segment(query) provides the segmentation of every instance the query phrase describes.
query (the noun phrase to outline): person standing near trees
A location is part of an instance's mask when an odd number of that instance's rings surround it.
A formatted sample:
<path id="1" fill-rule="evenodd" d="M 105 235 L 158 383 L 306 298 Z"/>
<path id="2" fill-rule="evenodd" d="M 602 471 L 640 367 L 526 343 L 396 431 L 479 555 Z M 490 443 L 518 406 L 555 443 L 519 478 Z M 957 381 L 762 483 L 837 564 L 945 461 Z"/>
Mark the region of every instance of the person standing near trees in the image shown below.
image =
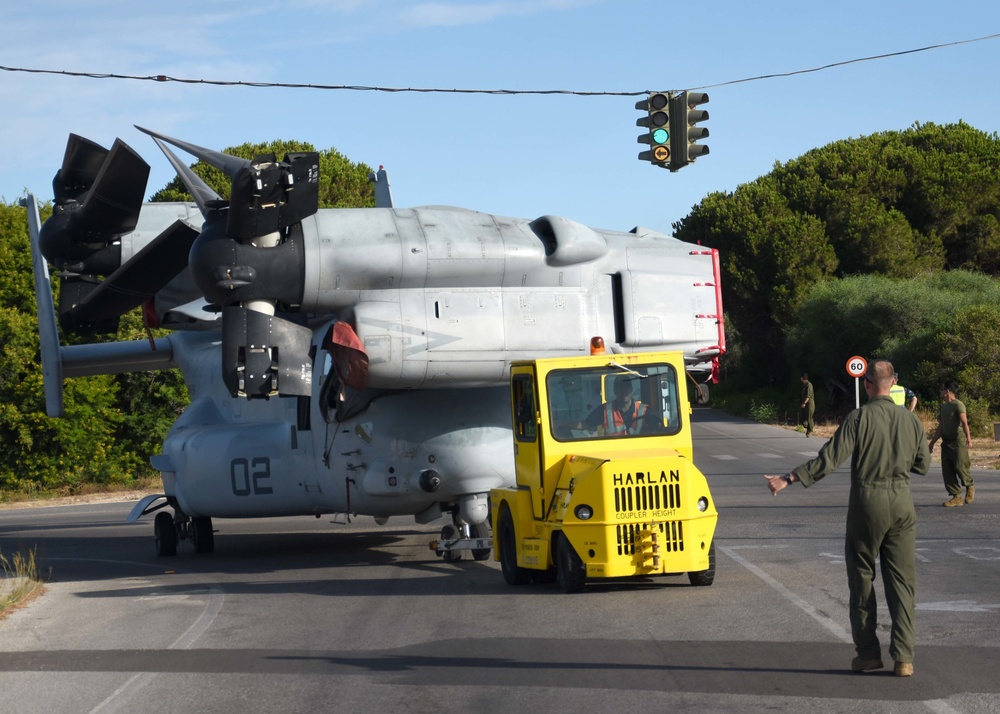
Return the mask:
<path id="1" fill-rule="evenodd" d="M 809 437 L 814 427 L 814 389 L 812 384 L 809 380 L 807 372 L 803 372 L 800 378 L 801 384 L 799 419 L 799 424 L 804 425 L 806 436 Z"/>
<path id="2" fill-rule="evenodd" d="M 959 388 L 956 382 L 950 382 L 943 385 L 941 389 L 942 402 L 939 413 L 939 425 L 930 439 L 929 448 L 932 452 L 935 442 L 940 438 L 942 442 L 941 452 L 942 472 L 945 487 L 952 498 L 942 504 L 946 507 L 956 507 L 973 503 L 975 490 L 971 470 L 969 451 L 971 447 L 971 434 L 968 423 L 966 406 L 957 398 Z M 960 492 L 963 486 L 966 490 L 964 501 Z M 959 434 L 959 426 L 964 433 Z"/>
<path id="3" fill-rule="evenodd" d="M 886 601 L 891 619 L 889 655 L 895 660 L 894 674 L 901 677 L 912 676 L 915 638 L 916 518 L 910 487 L 910 473 L 926 474 L 930 465 L 930 455 L 923 426 L 916 415 L 895 405 L 889 397 L 893 372 L 891 363 L 876 359 L 868 368 L 863 380 L 870 401 L 846 416 L 832 438 L 820 450 L 817 456 L 784 475 L 765 475 L 770 492 L 775 495 L 796 480 L 808 487 L 832 472 L 850 456 L 851 462 L 851 484 L 847 516 L 845 556 L 849 588 L 849 617 L 857 655 L 850 664 L 853 672 L 866 672 L 882 668 L 881 647 L 877 633 L 877 609 L 874 585 L 876 560 L 880 560 Z"/>
<path id="4" fill-rule="evenodd" d="M 903 386 L 898 384 L 898 373 L 894 373 L 893 385 L 890 391 L 890 396 L 895 404 L 899 406 L 905 406 L 909 411 L 914 412 L 918 401 L 915 393 L 911 390 Z"/>

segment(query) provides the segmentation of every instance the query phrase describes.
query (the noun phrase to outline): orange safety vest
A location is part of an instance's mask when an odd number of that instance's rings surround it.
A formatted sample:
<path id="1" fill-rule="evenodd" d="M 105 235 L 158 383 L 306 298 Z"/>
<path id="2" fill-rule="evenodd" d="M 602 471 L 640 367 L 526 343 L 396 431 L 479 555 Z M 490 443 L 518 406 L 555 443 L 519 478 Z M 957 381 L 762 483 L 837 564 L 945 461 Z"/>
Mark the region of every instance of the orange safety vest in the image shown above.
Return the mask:
<path id="1" fill-rule="evenodd" d="M 609 402 L 605 405 L 604 424 L 604 434 L 610 436 L 618 436 L 637 431 L 639 422 L 646 412 L 646 405 L 636 400 L 632 423 L 628 428 L 624 422 L 624 418 L 620 411 L 614 408 L 613 402 Z"/>

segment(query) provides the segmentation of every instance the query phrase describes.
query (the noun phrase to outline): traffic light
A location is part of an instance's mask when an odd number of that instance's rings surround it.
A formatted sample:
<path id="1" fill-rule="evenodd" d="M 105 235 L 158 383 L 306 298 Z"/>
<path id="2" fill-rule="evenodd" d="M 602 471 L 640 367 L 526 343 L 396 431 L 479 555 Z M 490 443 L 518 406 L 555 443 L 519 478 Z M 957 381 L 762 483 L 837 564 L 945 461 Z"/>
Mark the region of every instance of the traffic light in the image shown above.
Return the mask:
<path id="1" fill-rule="evenodd" d="M 709 136 L 708 128 L 697 124 L 709 120 L 709 114 L 706 110 L 695 108 L 710 101 L 707 93 L 684 91 L 670 97 L 669 122 L 669 132 L 671 139 L 670 162 L 670 171 L 676 171 L 693 162 L 699 157 L 709 153 L 709 147 L 697 142 Z"/>
<path id="2" fill-rule="evenodd" d="M 636 103 L 635 108 L 646 112 L 646 116 L 641 117 L 636 121 L 636 125 L 648 129 L 637 138 L 637 142 L 650 145 L 650 150 L 640 152 L 638 158 L 662 167 L 667 168 L 671 155 L 670 132 L 670 94 L 663 92 L 649 93 L 647 98 Z"/>

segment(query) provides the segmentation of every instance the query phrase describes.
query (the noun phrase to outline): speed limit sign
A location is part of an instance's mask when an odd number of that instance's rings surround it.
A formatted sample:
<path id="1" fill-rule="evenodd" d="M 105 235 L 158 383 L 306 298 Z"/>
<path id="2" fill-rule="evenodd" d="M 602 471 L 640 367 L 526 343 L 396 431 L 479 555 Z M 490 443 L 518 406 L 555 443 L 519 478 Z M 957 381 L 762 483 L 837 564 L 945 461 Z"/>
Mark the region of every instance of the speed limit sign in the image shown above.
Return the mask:
<path id="1" fill-rule="evenodd" d="M 853 356 L 846 362 L 846 368 L 849 375 L 856 378 L 862 377 L 867 372 L 867 362 L 863 357 L 857 356 Z"/>

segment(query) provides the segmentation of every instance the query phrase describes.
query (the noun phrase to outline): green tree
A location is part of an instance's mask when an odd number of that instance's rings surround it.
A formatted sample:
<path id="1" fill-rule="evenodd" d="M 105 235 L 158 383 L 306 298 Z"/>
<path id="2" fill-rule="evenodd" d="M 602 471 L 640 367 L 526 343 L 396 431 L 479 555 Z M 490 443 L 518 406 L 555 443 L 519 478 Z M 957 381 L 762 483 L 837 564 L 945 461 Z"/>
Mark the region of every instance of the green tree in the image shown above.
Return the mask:
<path id="1" fill-rule="evenodd" d="M 372 169 L 364 163 L 353 163 L 333 147 L 319 153 L 320 170 L 319 205 L 323 208 L 371 207 L 375 205 L 374 187 L 367 177 Z M 276 140 L 268 143 L 246 143 L 224 149 L 223 153 L 247 159 L 271 154 L 280 161 L 287 153 L 317 151 L 312 144 L 296 141 Z M 219 170 L 199 160 L 191 166 L 192 170 L 222 197 L 228 199 L 231 189 L 231 180 Z M 150 201 L 191 201 L 192 199 L 179 178 L 175 177 L 167 186 L 152 195 Z"/>
<path id="2" fill-rule="evenodd" d="M 748 366 L 757 371 L 773 363 L 773 355 L 783 351 L 783 328 L 810 287 L 835 273 L 837 258 L 825 235 L 823 224 L 817 217 L 792 211 L 773 180 L 766 178 L 740 187 L 734 194 L 711 193 L 680 225 L 676 234 L 681 239 L 719 247 L 727 316 L 748 340 Z"/>
<path id="3" fill-rule="evenodd" d="M 88 481 L 107 482 L 127 480 L 128 474 L 114 456 L 114 430 L 123 418 L 114 405 L 115 385 L 108 375 L 68 381 L 64 395 L 67 419 L 51 420 L 45 415 L 45 399 L 42 379 L 30 250 L 25 209 L 18 205 L 0 204 L 0 263 L 6 267 L 0 285 L 0 361 L 0 499 L 5 492 L 68 491 Z"/>
<path id="4" fill-rule="evenodd" d="M 915 374 L 925 393 L 935 393 L 945 381 L 956 380 L 962 388 L 963 399 L 979 400 L 986 404 L 990 413 L 1000 413 L 1000 295 L 994 294 L 994 301 L 962 306 L 954 312 L 943 329 L 935 334 Z"/>
<path id="5" fill-rule="evenodd" d="M 971 397 L 982 397 L 997 406 L 999 377 L 989 370 L 997 366 L 1000 355 L 994 350 L 1000 332 L 994 329 L 1000 304 L 1000 283 L 990 276 L 964 271 L 951 271 L 909 279 L 870 275 L 830 280 L 816 286 L 804 300 L 787 330 L 788 361 L 796 368 L 824 375 L 853 396 L 844 367 L 847 357 L 888 358 L 900 372 L 902 382 L 918 393 L 922 401 L 935 400 L 944 379 L 959 379 Z"/>
<path id="6" fill-rule="evenodd" d="M 35 302 L 32 272 L 32 262 L 27 230 L 27 217 L 26 210 L 18 204 L 0 203 L 0 263 L 4 268 L 0 278 L 0 305 L 31 314 L 35 309 Z M 50 209 L 46 209 L 43 214 L 43 219 L 50 213 Z"/>
<path id="7" fill-rule="evenodd" d="M 677 238 L 719 248 L 722 259 L 722 283 L 727 314 L 746 342 L 743 364 L 756 373 L 765 368 L 787 380 L 793 368 L 785 359 L 785 334 L 800 306 L 815 287 L 829 280 L 863 274 L 905 280 L 952 270 L 975 270 L 994 276 L 1000 273 L 1000 136 L 983 133 L 961 122 L 951 125 L 917 124 L 908 129 L 835 142 L 774 168 L 771 173 L 730 193 L 711 193 L 674 227 Z M 842 336 L 850 341 L 858 337 L 853 329 Z"/>

